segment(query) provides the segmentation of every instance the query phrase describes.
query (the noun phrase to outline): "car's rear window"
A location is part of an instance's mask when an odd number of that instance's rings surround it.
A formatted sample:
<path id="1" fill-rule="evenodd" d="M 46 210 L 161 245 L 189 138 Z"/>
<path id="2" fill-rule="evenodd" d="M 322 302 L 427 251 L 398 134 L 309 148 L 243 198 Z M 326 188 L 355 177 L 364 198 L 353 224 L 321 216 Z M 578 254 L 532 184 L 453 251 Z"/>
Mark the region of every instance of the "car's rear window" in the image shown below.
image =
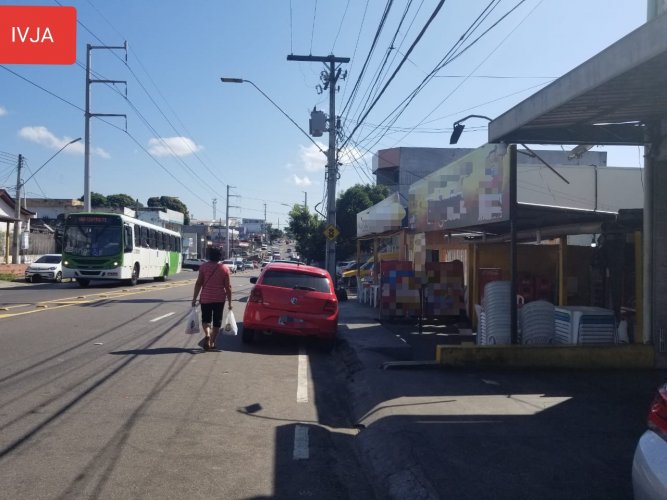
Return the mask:
<path id="1" fill-rule="evenodd" d="M 294 288 L 305 289 L 328 293 L 330 292 L 330 288 L 328 280 L 324 277 L 320 276 L 286 270 L 275 270 L 267 269 L 262 276 L 262 285 L 266 285 L 287 288 Z"/>

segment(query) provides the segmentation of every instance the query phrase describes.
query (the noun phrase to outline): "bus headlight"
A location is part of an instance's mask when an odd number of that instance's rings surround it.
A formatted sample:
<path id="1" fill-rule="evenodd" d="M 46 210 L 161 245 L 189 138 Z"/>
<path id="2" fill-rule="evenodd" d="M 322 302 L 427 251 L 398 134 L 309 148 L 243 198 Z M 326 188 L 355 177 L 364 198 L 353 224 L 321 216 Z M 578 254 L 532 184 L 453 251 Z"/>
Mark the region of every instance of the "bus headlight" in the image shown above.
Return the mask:
<path id="1" fill-rule="evenodd" d="M 113 267 L 118 267 L 119 265 L 119 263 L 115 261 L 114 261 L 113 265 L 115 266 Z"/>

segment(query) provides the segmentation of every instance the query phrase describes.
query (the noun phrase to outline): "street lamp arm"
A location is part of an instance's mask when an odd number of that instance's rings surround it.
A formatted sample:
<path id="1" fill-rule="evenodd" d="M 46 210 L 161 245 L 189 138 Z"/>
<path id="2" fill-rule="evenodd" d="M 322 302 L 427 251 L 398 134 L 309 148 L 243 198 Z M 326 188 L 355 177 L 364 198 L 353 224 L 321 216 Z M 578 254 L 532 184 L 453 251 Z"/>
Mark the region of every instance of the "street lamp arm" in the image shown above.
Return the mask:
<path id="1" fill-rule="evenodd" d="M 253 82 L 249 80 L 238 78 L 229 78 L 221 77 L 221 81 L 224 83 L 249 83 L 257 90 L 270 102 L 312 142 L 326 157 L 327 154 L 310 136 L 304 129 L 300 126 L 279 106 Z"/>
<path id="2" fill-rule="evenodd" d="M 453 131 L 450 138 L 450 144 L 456 144 L 458 141 L 462 133 L 465 126 L 463 122 L 470 118 L 480 118 L 485 119 L 489 121 L 493 121 L 493 119 L 489 117 L 483 115 L 471 114 L 461 119 L 456 121 L 453 126 Z"/>
<path id="3" fill-rule="evenodd" d="M 489 117 L 483 115 L 471 114 L 461 119 L 456 121 L 455 123 L 461 123 L 464 121 L 465 121 L 470 118 L 480 118 L 485 119 L 489 121 L 493 121 L 493 119 Z"/>
<path id="4" fill-rule="evenodd" d="M 63 146 L 48 159 L 34 172 L 27 179 L 21 183 L 21 187 L 26 185 L 27 182 L 31 179 L 43 168 L 54 158 L 62 151 L 70 145 L 79 141 L 83 138 L 79 137 L 67 143 Z"/>

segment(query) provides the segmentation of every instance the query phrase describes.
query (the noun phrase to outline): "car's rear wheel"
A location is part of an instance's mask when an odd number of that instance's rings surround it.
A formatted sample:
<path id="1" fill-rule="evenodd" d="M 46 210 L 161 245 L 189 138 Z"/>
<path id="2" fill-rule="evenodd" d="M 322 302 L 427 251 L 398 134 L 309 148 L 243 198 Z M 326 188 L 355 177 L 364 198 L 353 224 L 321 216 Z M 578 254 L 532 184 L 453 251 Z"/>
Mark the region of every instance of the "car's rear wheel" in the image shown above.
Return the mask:
<path id="1" fill-rule="evenodd" d="M 253 343 L 255 338 L 255 334 L 254 330 L 246 328 L 245 329 L 245 325 L 242 329 L 241 338 L 242 342 L 245 343 Z"/>
<path id="2" fill-rule="evenodd" d="M 56 275 L 55 278 L 55 282 L 60 283 L 62 282 L 62 272 L 59 271 Z"/>

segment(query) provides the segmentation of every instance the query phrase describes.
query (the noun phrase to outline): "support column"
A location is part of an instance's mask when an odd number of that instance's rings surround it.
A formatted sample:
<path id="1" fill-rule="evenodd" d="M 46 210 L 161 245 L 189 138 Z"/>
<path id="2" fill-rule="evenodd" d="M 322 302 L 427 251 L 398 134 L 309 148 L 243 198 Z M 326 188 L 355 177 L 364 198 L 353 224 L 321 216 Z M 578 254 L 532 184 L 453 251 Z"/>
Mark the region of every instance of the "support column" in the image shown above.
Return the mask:
<path id="1" fill-rule="evenodd" d="M 667 211 L 667 197 L 663 195 L 667 182 L 667 124 L 665 120 L 647 125 L 648 143 L 645 156 L 645 180 L 643 273 L 644 279 L 644 305 L 643 318 L 644 342 L 653 344 L 657 352 L 667 353 L 667 310 L 664 306 L 667 302 L 667 244 L 667 218 L 663 216 Z"/>

